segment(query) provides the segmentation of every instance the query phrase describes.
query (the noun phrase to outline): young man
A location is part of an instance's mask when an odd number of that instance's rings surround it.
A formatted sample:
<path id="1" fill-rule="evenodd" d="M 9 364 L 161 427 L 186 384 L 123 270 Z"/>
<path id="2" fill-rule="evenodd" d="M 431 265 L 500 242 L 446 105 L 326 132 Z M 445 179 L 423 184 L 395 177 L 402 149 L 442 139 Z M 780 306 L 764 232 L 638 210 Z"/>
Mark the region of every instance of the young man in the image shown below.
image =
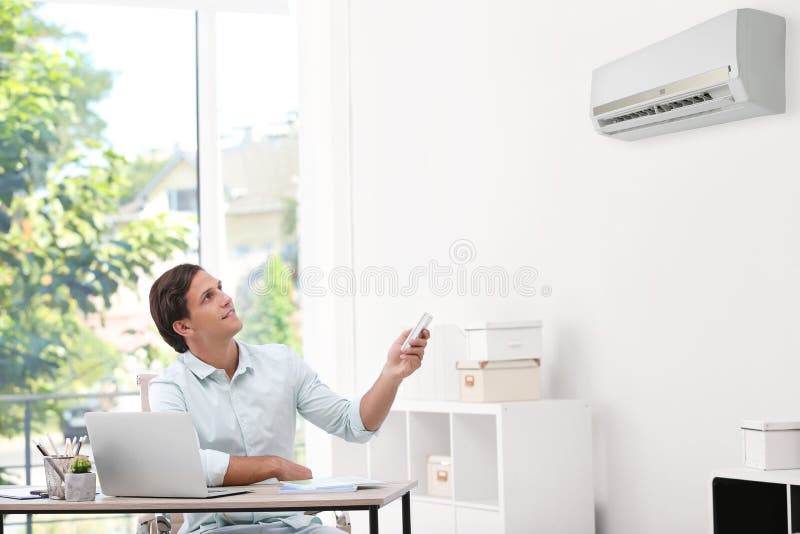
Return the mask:
<path id="1" fill-rule="evenodd" d="M 197 265 L 183 264 L 170 269 L 155 281 L 150 292 L 150 311 L 161 336 L 180 356 L 158 377 L 150 382 L 149 397 L 152 411 L 189 412 L 199 437 L 202 461 L 208 486 L 251 484 L 268 479 L 293 480 L 312 478 L 312 471 L 292 461 L 296 412 L 327 432 L 350 441 L 366 443 L 388 415 L 401 381 L 420 367 L 430 333 L 425 329 L 421 338 L 412 340 L 410 349 L 400 350 L 409 330 L 404 331 L 390 346 L 384 368 L 375 383 L 359 402 L 352 402 L 331 391 L 303 361 L 286 346 L 281 344 L 251 345 L 233 339 L 243 326 L 230 297 L 222 291 L 222 283 Z M 226 532 L 270 534 L 342 534 L 337 529 L 320 526 L 318 518 L 296 513 L 222 513 L 218 514 L 187 514 L 183 533 Z"/>

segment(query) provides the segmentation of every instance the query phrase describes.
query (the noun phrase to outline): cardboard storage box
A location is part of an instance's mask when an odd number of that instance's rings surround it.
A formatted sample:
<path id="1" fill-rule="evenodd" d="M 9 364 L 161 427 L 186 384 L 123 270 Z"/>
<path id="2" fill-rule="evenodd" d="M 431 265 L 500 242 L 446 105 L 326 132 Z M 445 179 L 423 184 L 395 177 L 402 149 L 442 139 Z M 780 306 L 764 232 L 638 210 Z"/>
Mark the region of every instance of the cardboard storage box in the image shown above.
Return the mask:
<path id="1" fill-rule="evenodd" d="M 492 402 L 530 400 L 536 400 L 540 398 L 540 384 L 539 377 L 540 359 L 494 361 L 461 361 L 457 362 L 460 384 L 460 397 L 462 401 L 479 402 Z"/>
<path id="2" fill-rule="evenodd" d="M 452 497 L 453 490 L 452 481 L 452 464 L 450 456 L 438 455 L 429 455 L 427 462 L 427 475 L 428 495 L 442 497 Z"/>
<path id="3" fill-rule="evenodd" d="M 469 359 L 473 361 L 487 361 L 542 358 L 542 321 L 534 321 L 510 322 L 488 322 L 470 325 L 465 328 L 468 342 Z"/>
<path id="4" fill-rule="evenodd" d="M 743 453 L 745 466 L 766 470 L 785 469 L 800 469 L 800 420 L 744 420 L 741 425 L 743 436 Z"/>

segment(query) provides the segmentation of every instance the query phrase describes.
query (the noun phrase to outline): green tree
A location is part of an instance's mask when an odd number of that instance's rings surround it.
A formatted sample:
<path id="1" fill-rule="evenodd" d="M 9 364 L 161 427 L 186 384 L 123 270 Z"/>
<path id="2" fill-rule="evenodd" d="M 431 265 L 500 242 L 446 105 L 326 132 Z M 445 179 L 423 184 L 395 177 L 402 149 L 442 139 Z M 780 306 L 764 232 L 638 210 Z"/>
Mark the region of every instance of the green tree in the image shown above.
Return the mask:
<path id="1" fill-rule="evenodd" d="M 0 0 L 0 394 L 75 390 L 92 385 L 118 363 L 120 354 L 94 336 L 84 320 L 89 315 L 100 315 L 111 306 L 111 297 L 123 286 L 134 287 L 139 277 L 150 272 L 153 264 L 186 249 L 186 228 L 162 216 L 127 222 L 118 217 L 120 202 L 130 194 L 127 163 L 101 142 L 100 134 L 105 124 L 90 108 L 93 103 L 103 98 L 111 85 L 111 74 L 94 69 L 87 57 L 66 48 L 71 38 L 40 21 L 31 3 Z M 23 407 L 0 403 L 0 436 L 19 433 Z"/>
<path id="2" fill-rule="evenodd" d="M 263 266 L 254 271 L 246 287 L 241 290 L 237 299 L 245 325 L 240 336 L 246 342 L 259 344 L 274 343 L 285 344 L 297 353 L 301 355 L 301 338 L 297 322 L 298 307 L 294 300 L 295 290 L 291 270 L 278 255 L 270 255 Z"/>

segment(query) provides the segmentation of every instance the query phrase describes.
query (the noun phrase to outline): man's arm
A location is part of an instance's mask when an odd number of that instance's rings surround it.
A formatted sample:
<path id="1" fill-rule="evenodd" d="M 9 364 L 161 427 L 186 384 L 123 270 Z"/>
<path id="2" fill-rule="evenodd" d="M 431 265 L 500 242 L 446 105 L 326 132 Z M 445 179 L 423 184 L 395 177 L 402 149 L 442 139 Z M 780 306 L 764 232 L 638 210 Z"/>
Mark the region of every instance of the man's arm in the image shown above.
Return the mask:
<path id="1" fill-rule="evenodd" d="M 201 448 L 200 455 L 208 486 L 218 486 L 247 485 L 272 478 L 276 478 L 280 480 L 304 480 L 312 477 L 311 471 L 307 468 L 283 458 L 275 456 L 261 456 L 249 457 L 233 456 L 221 451 Z M 188 413 L 187 407 L 181 391 L 175 383 L 154 381 L 149 384 L 149 394 L 151 409 L 155 412 L 175 412 Z"/>
<path id="2" fill-rule="evenodd" d="M 365 428 L 370 431 L 378 430 L 388 414 L 395 399 L 397 391 L 402 380 L 410 375 L 421 366 L 427 341 L 430 337 L 430 332 L 426 329 L 422 331 L 421 338 L 411 340 L 409 349 L 402 351 L 401 346 L 412 329 L 407 329 L 394 341 L 389 350 L 386 363 L 380 375 L 374 384 L 361 400 L 359 413 Z"/>
<path id="3" fill-rule="evenodd" d="M 277 456 L 261 456 L 249 457 L 231 456 L 228 465 L 223 482 L 223 486 L 234 486 L 247 485 L 273 478 L 281 480 L 304 480 L 312 478 L 312 472 L 306 467 Z"/>

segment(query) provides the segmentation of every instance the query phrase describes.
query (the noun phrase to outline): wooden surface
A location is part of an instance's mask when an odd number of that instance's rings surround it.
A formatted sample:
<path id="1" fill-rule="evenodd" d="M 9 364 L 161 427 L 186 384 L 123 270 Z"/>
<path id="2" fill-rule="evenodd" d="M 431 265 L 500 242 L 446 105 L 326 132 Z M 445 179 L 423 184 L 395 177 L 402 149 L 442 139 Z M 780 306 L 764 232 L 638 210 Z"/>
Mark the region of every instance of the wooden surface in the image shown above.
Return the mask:
<path id="1" fill-rule="evenodd" d="M 153 498 L 113 497 L 98 495 L 95 501 L 85 502 L 70 502 L 49 499 L 19 500 L 0 497 L 0 513 L 30 513 L 35 514 L 56 513 L 145 512 L 196 511 L 260 511 L 303 510 L 312 508 L 341 509 L 356 507 L 383 506 L 397 499 L 418 485 L 416 481 L 389 483 L 386 487 L 374 489 L 364 489 L 353 492 L 305 494 L 278 494 L 278 485 L 255 485 L 243 487 L 254 492 L 243 494 L 208 499 L 180 498 Z M 5 486 L 10 489 L 16 486 Z"/>

